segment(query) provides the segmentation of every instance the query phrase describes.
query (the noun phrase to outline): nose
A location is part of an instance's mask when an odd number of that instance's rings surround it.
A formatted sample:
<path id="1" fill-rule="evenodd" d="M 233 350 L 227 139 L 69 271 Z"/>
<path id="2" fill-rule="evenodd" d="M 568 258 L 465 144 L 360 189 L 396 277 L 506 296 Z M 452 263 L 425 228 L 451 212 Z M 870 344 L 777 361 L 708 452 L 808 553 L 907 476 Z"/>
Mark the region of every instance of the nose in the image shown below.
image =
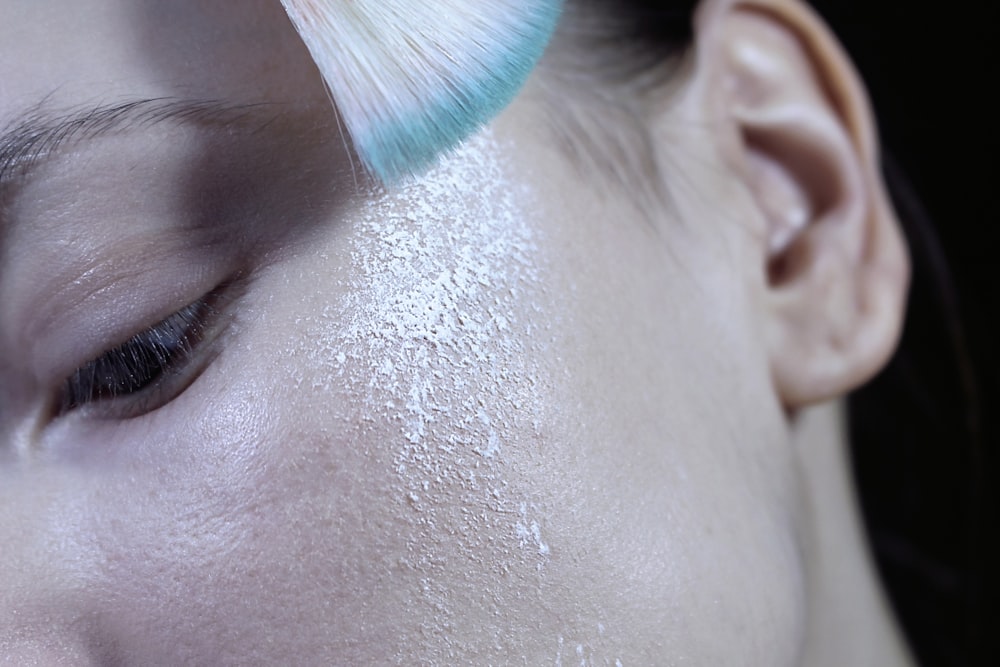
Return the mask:
<path id="1" fill-rule="evenodd" d="M 89 657 L 84 650 L 64 645 L 51 641 L 26 639 L 22 641 L 9 640 L 3 639 L 0 643 L 0 665 L 15 667 L 86 667 L 99 664 Z"/>
<path id="2" fill-rule="evenodd" d="M 16 549 L 6 540 L 0 552 L 0 656 L 0 666 L 85 666 L 98 664 L 88 632 L 79 616 L 75 618 L 71 608 L 64 608 L 56 601 L 61 595 L 52 590 L 52 579 L 45 579 L 36 563 L 25 568 L 23 561 L 27 554 L 11 554 Z"/>
<path id="3" fill-rule="evenodd" d="M 94 635 L 89 631 L 79 576 L 73 574 L 80 561 L 74 561 L 74 540 L 67 536 L 64 513 L 57 511 L 63 500 L 58 492 L 46 487 L 38 477 L 15 466 L 0 466 L 0 666 L 63 665 L 84 666 L 98 664 L 92 645 Z"/>

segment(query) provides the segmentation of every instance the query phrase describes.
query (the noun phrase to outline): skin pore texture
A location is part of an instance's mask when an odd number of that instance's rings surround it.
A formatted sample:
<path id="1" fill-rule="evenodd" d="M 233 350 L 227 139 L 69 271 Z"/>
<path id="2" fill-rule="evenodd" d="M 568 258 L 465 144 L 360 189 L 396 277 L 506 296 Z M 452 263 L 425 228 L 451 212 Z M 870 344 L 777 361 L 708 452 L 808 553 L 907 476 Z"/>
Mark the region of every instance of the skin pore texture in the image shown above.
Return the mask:
<path id="1" fill-rule="evenodd" d="M 814 18 L 796 3 L 706 2 L 700 10 L 697 58 L 682 94 L 650 104 L 649 123 L 672 198 L 654 220 L 624 191 L 581 173 L 551 137 L 551 91 L 566 83 L 542 68 L 504 114 L 423 178 L 388 191 L 370 185 L 354 167 L 318 73 L 277 2 L 89 0 L 13 1 L 0 21 L 0 126 L 143 100 L 114 131 L 82 133 L 0 187 L 0 665 L 225 664 L 885 665 L 907 663 L 868 563 L 851 498 L 836 399 L 875 372 L 893 347 L 906 280 L 902 247 L 871 164 L 875 150 L 861 92 Z M 149 390 L 59 411 L 57 397 L 73 371 L 199 300 L 211 303 L 188 360 Z"/>

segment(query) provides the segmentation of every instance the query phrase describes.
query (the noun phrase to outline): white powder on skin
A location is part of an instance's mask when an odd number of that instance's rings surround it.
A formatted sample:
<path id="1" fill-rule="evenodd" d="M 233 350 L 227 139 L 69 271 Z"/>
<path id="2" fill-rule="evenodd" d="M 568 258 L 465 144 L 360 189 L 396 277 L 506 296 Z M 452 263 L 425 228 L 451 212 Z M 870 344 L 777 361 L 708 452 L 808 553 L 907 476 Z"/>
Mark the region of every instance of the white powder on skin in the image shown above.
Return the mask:
<path id="1" fill-rule="evenodd" d="M 313 274 L 307 270 L 287 282 L 303 302 L 292 327 L 297 342 L 281 353 L 302 358 L 284 366 L 307 370 L 292 381 L 322 409 L 327 404 L 340 423 L 321 434 L 346 447 L 341 468 L 360 483 L 344 487 L 348 504 L 344 554 L 337 557 L 366 573 L 362 582 L 345 581 L 353 615 L 345 618 L 345 639 L 378 644 L 386 663 L 431 665 L 509 663 L 617 664 L 613 643 L 620 634 L 596 601 L 587 599 L 588 584 L 566 558 L 589 546 L 573 540 L 574 514 L 587 506 L 566 502 L 565 489 L 553 483 L 551 443 L 559 436 L 565 391 L 559 339 L 569 327 L 572 282 L 559 273 L 558 229 L 549 237 L 544 205 L 525 178 L 510 166 L 518 157 L 488 132 L 473 139 L 423 179 L 391 192 L 371 192 L 353 206 L 329 246 L 317 248 L 318 278 L 331 282 L 314 294 L 298 287 Z M 315 462 L 324 466 L 330 454 L 323 449 Z"/>
<path id="2" fill-rule="evenodd" d="M 463 654 L 458 626 L 469 620 L 457 613 L 456 595 L 500 619 L 512 581 L 537 589 L 550 554 L 541 510 L 510 476 L 509 443 L 530 439 L 542 415 L 537 360 L 549 327 L 538 297 L 544 291 L 538 248 L 529 220 L 532 192 L 508 174 L 501 145 L 487 132 L 473 139 L 424 178 L 391 193 L 378 193 L 369 199 L 357 224 L 353 278 L 343 302 L 329 306 L 321 319 L 328 324 L 316 335 L 312 361 L 324 371 L 316 382 L 346 384 L 364 405 L 372 424 L 395 434 L 382 446 L 391 449 L 396 498 L 406 527 L 406 550 L 398 566 L 418 579 L 410 618 L 422 618 L 419 637 L 403 638 L 399 662 L 450 663 Z M 509 647 L 517 640 L 498 625 L 494 645 Z"/>

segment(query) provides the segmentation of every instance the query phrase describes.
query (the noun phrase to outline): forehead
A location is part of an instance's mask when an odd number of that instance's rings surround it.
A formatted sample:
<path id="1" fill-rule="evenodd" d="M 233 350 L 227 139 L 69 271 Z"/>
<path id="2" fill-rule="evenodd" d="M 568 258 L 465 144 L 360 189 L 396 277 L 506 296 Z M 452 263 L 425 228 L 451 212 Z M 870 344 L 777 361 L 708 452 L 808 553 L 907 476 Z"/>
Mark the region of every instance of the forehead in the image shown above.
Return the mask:
<path id="1" fill-rule="evenodd" d="M 215 99 L 294 99 L 315 88 L 311 61 L 277 1 L 257 0 L 109 0 L 12 0 L 4 2 L 0 24 L 0 128 L 19 112 L 47 98 L 60 104 L 107 102 L 123 97 L 169 97 Z"/>

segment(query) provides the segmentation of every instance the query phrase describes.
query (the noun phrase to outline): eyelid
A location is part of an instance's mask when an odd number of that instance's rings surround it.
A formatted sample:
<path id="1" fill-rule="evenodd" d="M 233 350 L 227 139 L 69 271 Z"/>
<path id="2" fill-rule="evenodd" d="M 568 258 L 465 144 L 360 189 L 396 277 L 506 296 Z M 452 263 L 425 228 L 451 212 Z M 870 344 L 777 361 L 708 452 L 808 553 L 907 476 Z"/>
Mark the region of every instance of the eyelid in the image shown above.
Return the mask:
<path id="1" fill-rule="evenodd" d="M 11 298 L 0 302 L 1 328 L 10 341 L 8 349 L 23 350 L 15 364 L 23 364 L 23 372 L 46 386 L 52 386 L 68 376 L 85 362 L 96 358 L 112 347 L 123 343 L 135 333 L 166 318 L 233 274 L 235 267 L 224 259 L 216 264 L 214 252 L 210 267 L 204 256 L 197 258 L 193 244 L 185 247 L 167 234 L 153 236 L 143 235 L 141 242 L 133 243 L 132 237 L 125 237 L 115 245 L 101 246 L 87 262 L 52 257 L 53 274 L 41 274 L 33 281 L 20 281 L 20 287 L 9 290 Z M 13 275 L 29 275 L 29 267 L 14 267 Z M 31 258 L 39 254 L 30 251 L 24 255 Z"/>
<path id="2" fill-rule="evenodd" d="M 213 290 L 197 300 L 82 365 L 62 382 L 54 403 L 53 416 L 59 418 L 77 412 L 90 417 L 116 419 L 137 417 L 163 406 L 185 390 L 203 371 L 213 357 L 205 350 L 223 331 L 227 323 L 225 302 L 231 301 L 230 285 L 223 285 Z M 120 374 L 134 363 L 128 378 Z M 104 378 L 98 378 L 103 366 Z"/>
<path id="3" fill-rule="evenodd" d="M 146 330 L 134 335 L 126 341 L 80 367 L 64 382 L 58 409 L 60 416 L 88 404 L 137 393 L 154 383 L 174 365 L 185 362 L 197 343 L 206 316 L 204 299 L 199 299 Z"/>

